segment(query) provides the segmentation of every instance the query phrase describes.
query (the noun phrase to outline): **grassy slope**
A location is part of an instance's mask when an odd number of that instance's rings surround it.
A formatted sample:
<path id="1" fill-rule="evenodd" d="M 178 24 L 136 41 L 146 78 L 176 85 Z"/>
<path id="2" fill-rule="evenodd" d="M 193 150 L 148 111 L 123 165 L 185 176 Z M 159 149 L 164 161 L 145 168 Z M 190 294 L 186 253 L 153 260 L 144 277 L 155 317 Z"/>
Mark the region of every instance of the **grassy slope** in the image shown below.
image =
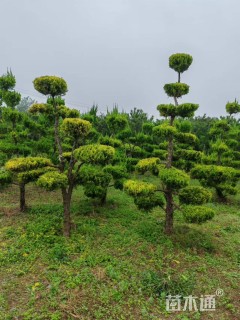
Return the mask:
<path id="1" fill-rule="evenodd" d="M 240 256 L 239 252 L 240 238 L 240 199 L 235 198 L 233 205 L 215 205 L 217 214 L 213 221 L 202 225 L 189 225 L 184 223 L 180 213 L 176 213 L 175 235 L 168 239 L 163 233 L 163 215 L 159 209 L 148 215 L 138 211 L 129 197 L 122 192 L 113 190 L 109 194 L 107 207 L 94 207 L 83 195 L 81 189 L 75 190 L 72 209 L 75 226 L 71 239 L 67 240 L 61 237 L 61 200 L 59 192 L 46 193 L 33 186 L 28 186 L 27 190 L 28 202 L 31 208 L 26 214 L 19 214 L 17 209 L 18 203 L 18 191 L 14 186 L 1 193 L 0 215 L 0 319 L 53 319 L 103 319 L 107 320 L 132 319 L 240 319 L 240 314 L 237 308 L 240 278 L 239 272 Z M 223 296 L 216 299 L 217 305 L 215 312 L 195 313 L 180 312 L 168 314 L 165 310 L 165 294 L 197 295 L 214 294 L 218 287 L 225 291 Z"/>

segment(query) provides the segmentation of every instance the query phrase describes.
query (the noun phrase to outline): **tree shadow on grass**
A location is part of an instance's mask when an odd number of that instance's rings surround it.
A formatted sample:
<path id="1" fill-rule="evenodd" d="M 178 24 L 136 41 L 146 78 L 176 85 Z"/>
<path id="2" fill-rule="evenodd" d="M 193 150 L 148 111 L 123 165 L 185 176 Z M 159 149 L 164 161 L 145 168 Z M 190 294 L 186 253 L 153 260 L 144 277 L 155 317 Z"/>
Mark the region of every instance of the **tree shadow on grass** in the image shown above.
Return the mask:
<path id="1" fill-rule="evenodd" d="M 208 252 L 212 253 L 215 251 L 215 247 L 211 235 L 202 232 L 198 230 L 193 227 L 190 227 L 186 225 L 179 225 L 174 228 L 174 233 L 172 236 L 172 240 L 174 244 L 182 248 L 186 249 L 190 249 L 199 252 L 197 253 L 204 252 Z"/>

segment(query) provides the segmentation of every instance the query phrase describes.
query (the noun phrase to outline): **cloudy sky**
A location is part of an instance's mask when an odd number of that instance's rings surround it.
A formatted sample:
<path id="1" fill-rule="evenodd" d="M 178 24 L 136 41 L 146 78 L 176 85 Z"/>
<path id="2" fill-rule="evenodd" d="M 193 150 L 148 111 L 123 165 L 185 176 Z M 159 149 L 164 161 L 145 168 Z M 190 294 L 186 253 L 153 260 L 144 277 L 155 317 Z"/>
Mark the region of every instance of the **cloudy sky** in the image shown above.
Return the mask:
<path id="1" fill-rule="evenodd" d="M 240 99 L 240 0 L 20 0 L 0 0 L 1 19 L 0 24 L 1 31 L 0 36 L 1 45 L 0 56 L 0 75 L 10 67 L 16 76 L 18 90 L 24 94 L 41 99 L 41 95 L 34 90 L 31 80 L 42 75 L 59 75 L 67 81 L 69 90 L 65 100 L 68 105 L 86 111 L 93 103 L 97 103 L 102 112 L 117 103 L 121 109 L 128 110 L 134 107 L 142 108 L 152 114 L 157 115 L 156 106 L 161 103 L 170 102 L 163 90 L 163 84 L 177 81 L 176 73 L 168 67 L 168 58 L 172 53 L 181 52 L 190 53 L 194 59 L 192 66 L 182 77 L 182 81 L 190 85 L 190 94 L 181 100 L 201 104 L 198 113 L 216 116 L 225 114 L 225 105 L 228 100 Z"/>

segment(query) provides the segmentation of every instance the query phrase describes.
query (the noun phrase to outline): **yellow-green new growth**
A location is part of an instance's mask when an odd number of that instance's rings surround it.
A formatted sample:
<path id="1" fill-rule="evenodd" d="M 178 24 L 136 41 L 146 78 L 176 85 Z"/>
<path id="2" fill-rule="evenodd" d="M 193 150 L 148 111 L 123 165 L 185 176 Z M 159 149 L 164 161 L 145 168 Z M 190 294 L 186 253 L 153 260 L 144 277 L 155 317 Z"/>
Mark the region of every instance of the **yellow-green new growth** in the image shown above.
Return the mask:
<path id="1" fill-rule="evenodd" d="M 74 151 L 74 157 L 78 160 L 85 163 L 99 164 L 103 165 L 109 163 L 113 158 L 115 154 L 115 149 L 113 148 L 114 147 L 97 144 L 91 144 L 93 145 L 88 145 L 82 146 Z"/>
<path id="2" fill-rule="evenodd" d="M 88 121 L 78 118 L 65 118 L 63 121 L 61 128 L 63 132 L 67 135 L 73 136 L 77 138 L 87 136 L 90 131 L 92 127 L 91 123 Z"/>
<path id="3" fill-rule="evenodd" d="M 31 170 L 39 168 L 41 168 L 52 165 L 52 163 L 49 159 L 45 158 L 37 157 L 28 157 L 24 158 L 17 158 L 11 159 L 6 163 L 5 168 L 10 171 L 17 172 L 19 172 Z"/>

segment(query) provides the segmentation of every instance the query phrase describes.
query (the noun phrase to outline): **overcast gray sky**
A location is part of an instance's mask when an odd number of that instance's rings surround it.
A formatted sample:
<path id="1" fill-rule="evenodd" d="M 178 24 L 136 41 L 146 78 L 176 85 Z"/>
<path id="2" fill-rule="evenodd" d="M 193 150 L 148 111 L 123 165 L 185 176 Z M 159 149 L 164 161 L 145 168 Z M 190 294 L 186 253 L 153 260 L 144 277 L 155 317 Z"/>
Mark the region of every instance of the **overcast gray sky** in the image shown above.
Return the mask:
<path id="1" fill-rule="evenodd" d="M 181 101 L 199 103 L 200 107 L 198 113 L 213 116 L 225 115 L 225 102 L 240 97 L 240 0 L 20 0 L 0 0 L 0 8 L 1 12 L 0 25 L 1 30 L 0 73 L 6 72 L 7 67 L 11 67 L 17 79 L 17 89 L 25 94 L 36 97 L 42 97 L 33 89 L 32 80 L 40 75 L 57 75 L 63 77 L 68 83 L 69 92 L 66 96 L 66 103 L 85 112 L 95 101 L 102 112 L 115 103 L 127 111 L 134 107 L 142 108 L 152 114 L 157 115 L 156 106 L 161 103 L 170 102 L 163 90 L 163 84 L 177 81 L 176 73 L 168 67 L 168 58 L 172 53 L 181 52 L 190 53 L 194 59 L 192 66 L 182 77 L 182 81 L 190 84 L 190 94 Z"/>

